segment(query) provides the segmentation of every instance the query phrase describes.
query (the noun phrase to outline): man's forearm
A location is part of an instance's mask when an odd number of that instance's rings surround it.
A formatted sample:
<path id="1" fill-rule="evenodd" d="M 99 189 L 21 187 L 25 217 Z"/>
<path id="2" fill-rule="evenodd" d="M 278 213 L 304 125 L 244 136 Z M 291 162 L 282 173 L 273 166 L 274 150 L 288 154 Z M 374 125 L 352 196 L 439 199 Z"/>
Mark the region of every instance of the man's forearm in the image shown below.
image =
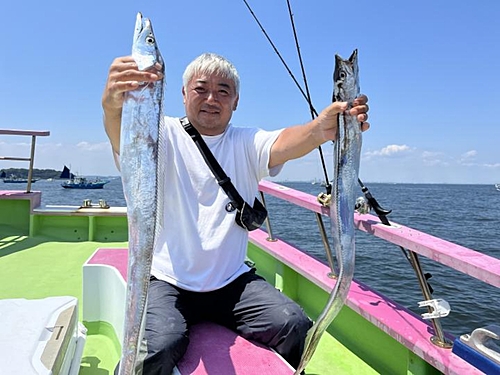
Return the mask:
<path id="1" fill-rule="evenodd" d="M 290 160 L 304 156 L 328 140 L 324 137 L 323 133 L 317 125 L 315 120 L 303 125 L 294 126 L 284 129 L 272 147 L 269 167 L 273 167 L 284 163 Z"/>
<path id="2" fill-rule="evenodd" d="M 103 121 L 106 133 L 109 139 L 113 149 L 115 153 L 119 154 L 120 150 L 120 138 L 121 116 L 121 111 L 104 110 Z"/>

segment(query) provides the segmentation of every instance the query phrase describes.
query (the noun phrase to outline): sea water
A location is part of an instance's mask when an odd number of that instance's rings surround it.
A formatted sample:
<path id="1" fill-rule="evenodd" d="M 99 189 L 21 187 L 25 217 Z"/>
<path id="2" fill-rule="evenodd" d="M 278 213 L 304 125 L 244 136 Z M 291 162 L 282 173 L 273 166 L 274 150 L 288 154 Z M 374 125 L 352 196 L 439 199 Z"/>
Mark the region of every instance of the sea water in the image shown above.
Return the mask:
<path id="1" fill-rule="evenodd" d="M 393 210 L 388 216 L 389 220 L 500 259 L 500 192 L 496 191 L 493 185 L 404 184 L 364 183 L 383 208 Z M 434 291 L 433 297 L 446 299 L 453 309 L 448 317 L 441 319 L 443 328 L 454 335 L 469 333 L 476 328 L 495 323 L 500 325 L 500 290 L 453 269 L 420 256 L 420 262 L 425 273 L 431 273 L 432 277 L 429 282 Z M 361 231 L 356 231 L 356 255 L 355 278 L 368 285 L 418 314 L 427 313 L 426 309 L 418 308 L 418 302 L 424 300 L 415 272 L 399 247 Z M 325 259 L 325 252 L 313 213 L 270 197 L 266 199 L 273 222 L 273 232 L 323 260 Z M 326 188 L 308 183 L 283 183 L 290 187 L 316 195 Z M 306 215 L 310 220 L 298 220 Z M 273 209 L 272 204 L 277 205 L 279 209 Z"/>
<path id="2" fill-rule="evenodd" d="M 393 222 L 413 228 L 500 259 L 500 194 L 493 185 L 406 184 L 364 183 L 383 208 L 393 210 L 388 218 Z M 469 333 L 476 328 L 490 324 L 500 324 L 500 290 L 466 275 L 421 256 L 420 260 L 424 271 L 433 274 L 429 282 L 434 290 L 433 298 L 443 298 L 450 303 L 452 310 L 448 317 L 441 319 L 443 328 L 454 335 Z M 428 312 L 417 305 L 423 298 L 414 271 L 398 246 L 391 244 L 360 231 L 356 232 L 356 255 L 355 278 L 368 285 L 418 314 Z M 314 213 L 270 196 L 265 196 L 272 223 L 273 234 L 326 262 L 325 252 L 319 232 Z M 63 189 L 59 180 L 47 181 L 41 180 L 32 185 L 32 190 L 42 191 L 42 205 L 81 205 L 86 198 L 97 204 L 102 198 L 111 206 L 125 206 L 121 180 L 115 176 L 103 189 L 93 190 Z M 306 182 L 283 182 L 286 186 L 315 195 L 323 191 L 323 187 Z M 19 184 L 2 183 L 2 189 L 23 189 Z M 329 228 L 328 218 L 324 224 Z"/>

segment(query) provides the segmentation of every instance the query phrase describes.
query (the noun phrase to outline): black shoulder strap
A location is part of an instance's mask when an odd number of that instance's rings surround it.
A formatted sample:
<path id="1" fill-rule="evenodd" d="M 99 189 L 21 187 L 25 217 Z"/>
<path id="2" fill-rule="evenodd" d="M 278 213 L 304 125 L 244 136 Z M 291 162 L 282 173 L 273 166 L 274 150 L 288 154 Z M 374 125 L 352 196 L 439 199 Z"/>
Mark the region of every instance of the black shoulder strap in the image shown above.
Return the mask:
<path id="1" fill-rule="evenodd" d="M 213 155 L 198 131 L 191 124 L 186 116 L 180 119 L 180 121 L 186 132 L 190 135 L 216 179 L 217 179 L 218 183 L 228 196 L 235 208 L 241 210 L 244 204 L 244 200 L 243 199 L 234 186 L 229 178 Z"/>

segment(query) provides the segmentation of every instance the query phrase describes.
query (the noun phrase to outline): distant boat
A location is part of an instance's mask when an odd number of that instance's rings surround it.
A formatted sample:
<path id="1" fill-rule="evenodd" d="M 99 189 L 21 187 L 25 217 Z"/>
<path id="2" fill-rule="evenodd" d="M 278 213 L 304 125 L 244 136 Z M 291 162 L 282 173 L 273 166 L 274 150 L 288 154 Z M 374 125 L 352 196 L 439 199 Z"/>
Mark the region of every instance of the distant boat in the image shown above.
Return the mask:
<path id="1" fill-rule="evenodd" d="M 495 187 L 497 191 L 500 191 L 500 183 L 496 183 L 498 184 L 495 184 Z"/>
<path id="2" fill-rule="evenodd" d="M 106 180 L 102 180 L 98 179 L 90 180 L 84 177 L 75 177 L 66 181 L 61 184 L 62 187 L 68 189 L 103 189 L 104 185 L 111 181 Z"/>
<path id="3" fill-rule="evenodd" d="M 59 178 L 62 179 L 74 179 L 75 177 L 75 175 L 71 173 L 69 168 L 65 165 L 64 166 Z"/>
<path id="4" fill-rule="evenodd" d="M 4 177 L 3 180 L 4 183 L 26 183 L 28 182 L 28 178 L 24 178 L 18 177 L 14 175 L 9 176 L 11 177 Z M 39 180 L 37 179 L 39 178 L 33 178 L 32 177 L 31 182 L 34 183 Z"/>

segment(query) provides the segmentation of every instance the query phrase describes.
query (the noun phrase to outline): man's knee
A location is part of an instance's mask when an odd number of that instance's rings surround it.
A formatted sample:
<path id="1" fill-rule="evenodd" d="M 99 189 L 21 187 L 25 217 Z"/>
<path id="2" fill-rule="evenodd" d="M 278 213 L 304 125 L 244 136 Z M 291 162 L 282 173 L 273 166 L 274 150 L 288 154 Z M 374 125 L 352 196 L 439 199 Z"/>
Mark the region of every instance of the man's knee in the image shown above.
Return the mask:
<path id="1" fill-rule="evenodd" d="M 284 305 L 281 311 L 281 316 L 277 318 L 275 314 L 275 320 L 276 324 L 281 324 L 284 330 L 294 334 L 297 338 L 304 337 L 309 329 L 312 325 L 312 321 L 309 319 L 300 306 L 294 303 L 289 303 L 291 304 Z"/>
<path id="2" fill-rule="evenodd" d="M 189 344 L 189 339 L 187 335 L 179 333 L 177 334 L 168 334 L 161 337 L 156 337 L 147 343 L 147 350 L 148 352 L 143 363 L 143 373 L 149 375 L 171 375 L 175 366 L 182 358 Z M 118 375 L 119 371 L 119 364 L 115 367 L 114 375 Z"/>
<path id="3" fill-rule="evenodd" d="M 271 322 L 268 331 L 263 335 L 267 336 L 263 343 L 273 348 L 286 360 L 295 368 L 298 364 L 304 348 L 307 333 L 313 323 L 307 316 L 299 305 L 291 302 L 274 309 L 270 320 Z"/>
<path id="4" fill-rule="evenodd" d="M 189 339 L 187 335 L 182 333 L 170 333 L 160 336 L 156 336 L 147 342 L 148 353 L 144 362 L 144 373 L 147 374 L 170 375 L 178 361 L 182 358 L 186 351 L 189 343 Z"/>

